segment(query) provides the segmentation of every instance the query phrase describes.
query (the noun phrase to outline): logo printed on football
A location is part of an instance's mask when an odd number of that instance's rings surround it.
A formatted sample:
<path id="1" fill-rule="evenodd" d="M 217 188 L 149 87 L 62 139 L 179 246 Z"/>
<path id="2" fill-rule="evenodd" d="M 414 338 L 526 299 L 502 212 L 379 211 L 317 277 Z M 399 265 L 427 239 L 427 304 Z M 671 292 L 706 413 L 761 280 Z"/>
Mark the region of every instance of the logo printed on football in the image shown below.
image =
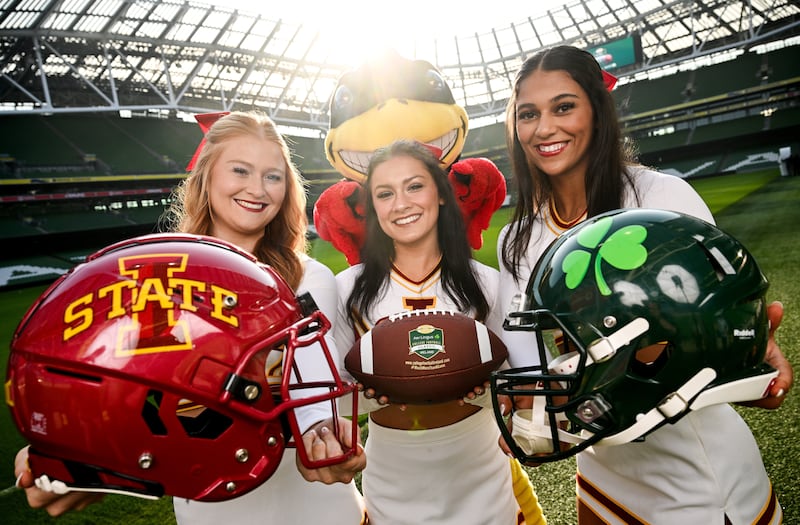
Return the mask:
<path id="1" fill-rule="evenodd" d="M 363 387 L 374 389 L 378 395 L 386 395 L 392 403 L 426 404 L 459 399 L 488 380 L 491 372 L 499 367 L 507 358 L 508 352 L 502 340 L 482 323 L 458 312 L 439 310 L 414 310 L 393 315 L 381 321 L 356 341 L 345 357 L 345 367 Z"/>

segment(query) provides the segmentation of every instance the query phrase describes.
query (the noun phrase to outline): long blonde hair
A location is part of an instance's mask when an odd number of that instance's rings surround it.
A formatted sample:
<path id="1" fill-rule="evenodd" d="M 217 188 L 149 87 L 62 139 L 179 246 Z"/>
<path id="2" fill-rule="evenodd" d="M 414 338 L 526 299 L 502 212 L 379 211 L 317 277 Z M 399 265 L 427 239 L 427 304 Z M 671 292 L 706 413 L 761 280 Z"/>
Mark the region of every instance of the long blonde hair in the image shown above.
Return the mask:
<path id="1" fill-rule="evenodd" d="M 285 279 L 293 289 L 297 289 L 303 274 L 303 265 L 300 258 L 307 248 L 306 232 L 308 221 L 306 213 L 307 198 L 304 179 L 293 163 L 288 144 L 271 119 L 260 111 L 233 112 L 222 117 L 211 126 L 205 137 L 205 143 L 198 156 L 191 174 L 174 190 L 172 203 L 167 213 L 166 224 L 171 231 L 204 235 L 211 235 L 213 222 L 208 193 L 209 180 L 212 169 L 228 141 L 248 135 L 274 143 L 281 148 L 286 167 L 286 192 L 284 200 L 276 217 L 266 225 L 263 237 L 258 241 L 253 254 L 258 260 L 271 266 Z"/>

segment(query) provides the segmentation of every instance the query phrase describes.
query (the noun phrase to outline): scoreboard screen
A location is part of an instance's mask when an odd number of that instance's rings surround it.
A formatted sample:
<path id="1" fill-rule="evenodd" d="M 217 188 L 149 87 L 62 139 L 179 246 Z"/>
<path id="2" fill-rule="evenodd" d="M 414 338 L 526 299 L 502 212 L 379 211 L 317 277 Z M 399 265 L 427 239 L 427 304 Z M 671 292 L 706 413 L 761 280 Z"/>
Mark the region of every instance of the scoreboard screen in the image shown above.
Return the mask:
<path id="1" fill-rule="evenodd" d="M 642 62 L 642 54 L 641 39 L 640 35 L 636 34 L 624 38 L 607 42 L 598 46 L 588 48 L 587 51 L 594 55 L 601 67 L 609 72 L 619 68 Z"/>

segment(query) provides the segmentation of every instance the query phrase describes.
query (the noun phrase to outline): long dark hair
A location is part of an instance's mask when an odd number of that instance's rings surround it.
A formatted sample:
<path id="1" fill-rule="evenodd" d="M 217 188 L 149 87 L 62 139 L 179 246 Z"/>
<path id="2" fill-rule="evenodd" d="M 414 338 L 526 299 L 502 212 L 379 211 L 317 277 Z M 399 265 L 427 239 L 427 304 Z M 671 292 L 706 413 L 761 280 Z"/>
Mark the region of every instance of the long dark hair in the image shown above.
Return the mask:
<path id="1" fill-rule="evenodd" d="M 552 191 L 549 177 L 540 171 L 527 160 L 516 132 L 516 106 L 520 85 L 526 78 L 537 70 L 550 71 L 565 71 L 578 83 L 588 96 L 593 112 L 594 133 L 588 152 L 589 163 L 585 176 L 587 211 L 589 217 L 622 207 L 625 184 L 631 178 L 625 167 L 633 163 L 633 150 L 631 144 L 623 142 L 614 99 L 606 87 L 601 69 L 595 58 L 589 53 L 576 47 L 563 45 L 543 50 L 528 58 L 516 75 L 513 91 L 508 103 L 506 113 L 506 139 L 517 196 L 517 203 L 511 221 L 512 225 L 504 238 L 502 246 L 502 264 L 518 280 L 519 264 L 526 252 L 531 239 L 533 223 L 548 204 Z"/>
<path id="2" fill-rule="evenodd" d="M 474 308 L 475 317 L 483 322 L 488 314 L 489 306 L 471 261 L 472 255 L 462 215 L 446 173 L 433 153 L 425 146 L 417 142 L 408 140 L 399 140 L 376 151 L 369 163 L 366 184 L 366 237 L 360 255 L 364 269 L 355 280 L 353 289 L 347 301 L 348 312 L 357 311 L 366 314 L 377 299 L 382 290 L 387 286 L 395 255 L 394 242 L 381 228 L 369 190 L 376 167 L 392 158 L 404 156 L 413 158 L 422 162 L 432 177 L 443 203 L 440 207 L 437 225 L 438 240 L 442 254 L 441 267 L 441 278 L 444 290 L 465 314 Z"/>

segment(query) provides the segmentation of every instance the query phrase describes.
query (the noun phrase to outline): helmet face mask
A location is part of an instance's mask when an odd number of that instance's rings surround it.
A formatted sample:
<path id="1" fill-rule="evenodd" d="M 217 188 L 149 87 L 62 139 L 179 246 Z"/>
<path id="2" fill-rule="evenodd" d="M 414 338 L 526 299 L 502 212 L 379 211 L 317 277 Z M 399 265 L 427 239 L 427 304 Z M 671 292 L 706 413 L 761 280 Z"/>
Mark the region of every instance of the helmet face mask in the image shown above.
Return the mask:
<path id="1" fill-rule="evenodd" d="M 629 208 L 599 215 L 564 233 L 549 246 L 532 272 L 521 311 L 510 313 L 504 329 L 531 332 L 531 348 L 543 365 L 494 372 L 491 386 L 496 394 L 511 395 L 515 406 L 533 406 L 533 410 L 505 417 L 496 409 L 496 418 L 507 443 L 517 457 L 532 464 L 568 458 L 591 446 L 608 446 L 642 439 L 662 425 L 674 423 L 690 411 L 712 404 L 752 400 L 763 397 L 777 372 L 763 362 L 768 336 L 765 296 L 768 284 L 752 257 L 738 241 L 706 222 L 675 212 Z"/>
<path id="2" fill-rule="evenodd" d="M 146 497 L 169 495 L 203 501 L 225 500 L 244 494 L 272 476 L 287 446 L 302 442 L 296 410 L 335 416 L 336 399 L 352 392 L 356 386 L 342 381 L 324 337 L 331 327 L 328 319 L 299 299 L 275 271 L 234 246 L 214 238 L 179 234 L 143 236 L 118 243 L 95 253 L 48 288 L 24 316 L 13 336 L 6 385 L 7 399 L 15 424 L 30 444 L 30 464 L 35 476 L 43 475 L 76 490 L 115 492 Z M 297 361 L 322 358 L 329 367 L 323 377 L 304 376 Z M 302 462 L 312 468 L 347 459 L 355 449 L 345 450 L 343 456 L 315 464 L 300 448 Z"/>

